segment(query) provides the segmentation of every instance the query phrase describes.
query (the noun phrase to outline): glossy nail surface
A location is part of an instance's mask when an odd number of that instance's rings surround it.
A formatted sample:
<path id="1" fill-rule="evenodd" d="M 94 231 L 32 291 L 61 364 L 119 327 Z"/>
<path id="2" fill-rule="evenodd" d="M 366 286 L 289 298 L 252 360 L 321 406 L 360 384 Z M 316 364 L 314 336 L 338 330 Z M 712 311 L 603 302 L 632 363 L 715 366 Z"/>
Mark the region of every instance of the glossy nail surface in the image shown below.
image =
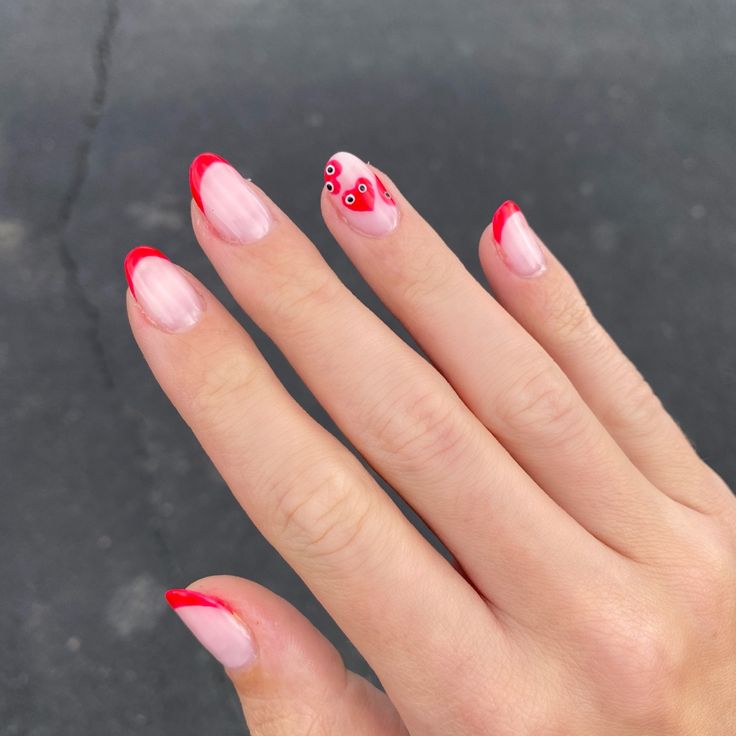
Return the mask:
<path id="1" fill-rule="evenodd" d="M 162 252 L 149 246 L 138 246 L 129 252 L 124 263 L 126 278 L 131 292 L 142 309 L 152 322 L 168 332 L 183 332 L 195 325 L 201 317 L 204 307 L 203 300 L 186 277 Z"/>
<path id="2" fill-rule="evenodd" d="M 256 192 L 248 183 L 227 161 L 212 153 L 203 153 L 196 157 L 190 166 L 190 186 L 193 199 L 220 237 L 230 242 L 246 244 L 260 239 L 268 233 L 272 224 L 271 214 Z"/>
<path id="3" fill-rule="evenodd" d="M 254 642 L 249 630 L 235 614 L 227 603 L 215 597 L 184 589 L 177 589 L 166 592 L 166 600 L 183 622 L 203 646 L 225 667 L 233 669 L 246 667 L 252 663 L 256 657 Z"/>
<path id="4" fill-rule="evenodd" d="M 340 152 L 333 155 L 327 163 L 324 170 L 325 188 L 329 195 L 329 199 L 340 215 L 353 229 L 362 234 L 377 237 L 387 235 L 396 228 L 399 218 L 398 208 L 390 193 L 370 167 L 354 155 L 346 152 Z"/>
<path id="5" fill-rule="evenodd" d="M 500 206 L 494 215 L 492 226 L 494 238 L 498 251 L 509 269 L 519 276 L 528 278 L 540 275 L 546 270 L 545 258 L 537 236 L 528 224 L 526 218 L 515 203 L 511 201 L 507 201 Z"/>

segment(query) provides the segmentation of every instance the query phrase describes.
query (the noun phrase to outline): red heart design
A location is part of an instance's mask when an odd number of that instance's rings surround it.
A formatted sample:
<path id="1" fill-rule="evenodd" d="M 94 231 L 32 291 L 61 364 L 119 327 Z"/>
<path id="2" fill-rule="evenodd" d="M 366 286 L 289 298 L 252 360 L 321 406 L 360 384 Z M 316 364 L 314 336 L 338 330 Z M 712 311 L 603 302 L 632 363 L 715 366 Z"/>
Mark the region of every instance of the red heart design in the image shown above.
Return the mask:
<path id="1" fill-rule="evenodd" d="M 342 171 L 342 167 L 338 160 L 332 159 L 326 164 L 324 172 L 324 180 L 328 191 L 332 194 L 336 194 L 340 192 L 340 186 L 338 178 Z"/>
<path id="2" fill-rule="evenodd" d="M 343 203 L 348 210 L 355 211 L 373 211 L 375 202 L 375 192 L 373 184 L 365 177 L 361 177 L 356 180 L 355 186 L 351 190 L 346 190 L 342 198 Z"/>

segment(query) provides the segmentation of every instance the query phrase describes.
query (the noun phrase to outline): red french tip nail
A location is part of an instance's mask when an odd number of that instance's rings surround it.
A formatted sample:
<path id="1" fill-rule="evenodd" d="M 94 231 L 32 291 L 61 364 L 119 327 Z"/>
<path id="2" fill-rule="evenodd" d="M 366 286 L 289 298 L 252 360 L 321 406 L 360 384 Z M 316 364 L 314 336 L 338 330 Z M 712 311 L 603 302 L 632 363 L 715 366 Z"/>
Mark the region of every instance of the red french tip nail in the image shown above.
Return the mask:
<path id="1" fill-rule="evenodd" d="M 510 200 L 506 200 L 496 211 L 492 221 L 493 233 L 496 243 L 500 244 L 502 232 L 507 220 L 514 214 L 520 211 L 519 206 L 514 202 Z"/>
<path id="2" fill-rule="evenodd" d="M 206 152 L 198 155 L 192 162 L 190 166 L 189 176 L 191 193 L 200 210 L 204 211 L 200 193 L 201 180 L 208 167 L 215 162 L 219 162 L 229 164 L 224 158 L 212 153 Z"/>
<path id="3" fill-rule="evenodd" d="M 139 261 L 146 257 L 153 256 L 169 260 L 165 254 L 159 250 L 150 246 L 145 245 L 141 245 L 132 249 L 127 255 L 124 261 L 124 268 L 127 282 L 131 292 L 135 298 L 135 291 L 133 281 L 133 275 L 135 268 Z"/>
<path id="4" fill-rule="evenodd" d="M 165 597 L 170 606 L 174 609 L 187 606 L 202 606 L 207 607 L 222 608 L 232 613 L 232 607 L 224 601 L 214 596 L 207 595 L 194 591 L 186 589 L 173 589 L 165 592 Z"/>

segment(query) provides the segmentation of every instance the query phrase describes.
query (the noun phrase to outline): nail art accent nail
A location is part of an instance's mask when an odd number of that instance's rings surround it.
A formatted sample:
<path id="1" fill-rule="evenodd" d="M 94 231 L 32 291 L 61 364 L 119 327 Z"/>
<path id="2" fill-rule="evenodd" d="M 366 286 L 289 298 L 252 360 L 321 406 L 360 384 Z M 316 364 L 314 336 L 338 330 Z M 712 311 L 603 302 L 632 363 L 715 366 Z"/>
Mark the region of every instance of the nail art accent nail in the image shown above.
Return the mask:
<path id="1" fill-rule="evenodd" d="M 175 589 L 167 592 L 165 596 L 168 603 L 203 646 L 226 668 L 234 669 L 246 667 L 254 661 L 256 654 L 254 641 L 250 631 L 236 615 L 230 605 L 216 597 L 185 589 Z"/>
<path id="2" fill-rule="evenodd" d="M 124 268 L 130 291 L 145 313 L 153 323 L 170 332 L 182 332 L 194 326 L 199 320 L 204 309 L 204 301 L 184 275 L 160 250 L 144 245 L 135 248 L 128 253 L 125 259 Z"/>
<path id="3" fill-rule="evenodd" d="M 510 270 L 519 276 L 528 278 L 540 275 L 546 270 L 545 258 L 537 236 L 531 228 L 517 204 L 510 200 L 503 203 L 494 214 L 492 224 L 493 235 L 499 254 Z"/>
<path id="4" fill-rule="evenodd" d="M 394 230 L 398 223 L 399 213 L 396 203 L 380 179 L 369 166 L 352 154 L 345 152 L 337 152 L 327 163 L 324 170 L 325 189 L 331 195 L 329 199 L 346 222 L 354 229 L 363 234 L 373 236 L 383 236 Z"/>
<path id="5" fill-rule="evenodd" d="M 272 224 L 271 214 L 256 192 L 240 174 L 224 159 L 212 153 L 202 153 L 195 158 L 190 167 L 190 185 L 192 196 L 199 208 L 221 238 L 230 242 L 246 244 L 258 240 L 267 234 Z"/>

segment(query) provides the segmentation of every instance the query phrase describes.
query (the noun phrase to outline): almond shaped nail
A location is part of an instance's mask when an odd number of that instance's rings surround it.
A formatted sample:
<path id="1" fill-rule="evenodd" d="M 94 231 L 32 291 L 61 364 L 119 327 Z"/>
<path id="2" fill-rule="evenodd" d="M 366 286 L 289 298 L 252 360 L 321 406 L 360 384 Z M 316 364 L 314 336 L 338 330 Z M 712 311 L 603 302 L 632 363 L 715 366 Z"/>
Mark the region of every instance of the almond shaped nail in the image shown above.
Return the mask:
<path id="1" fill-rule="evenodd" d="M 254 661 L 256 654 L 254 641 L 250 631 L 226 602 L 216 597 L 185 589 L 173 589 L 165 594 L 167 602 L 202 645 L 225 667 L 231 669 L 241 669 L 248 666 Z"/>
<path id="2" fill-rule="evenodd" d="M 222 158 L 212 153 L 202 153 L 195 158 L 190 167 L 190 187 L 193 199 L 219 236 L 224 240 L 235 243 L 247 244 L 260 239 L 268 233 L 272 225 L 272 217 L 269 211 L 256 192 L 231 164 Z"/>
<path id="3" fill-rule="evenodd" d="M 519 207 L 515 202 L 508 200 L 499 207 L 493 216 L 492 227 L 495 242 L 502 259 L 510 270 L 517 275 L 524 278 L 531 278 L 542 274 L 546 269 L 545 257 L 537 236 L 529 225 Z"/>
<path id="4" fill-rule="evenodd" d="M 154 324 L 169 332 L 182 332 L 192 328 L 199 320 L 205 307 L 202 298 L 182 272 L 160 250 L 144 245 L 135 248 L 129 252 L 125 259 L 124 268 L 130 291 L 144 312 Z"/>
<path id="5" fill-rule="evenodd" d="M 376 237 L 384 236 L 395 230 L 399 220 L 399 212 L 396 203 L 388 190 L 370 167 L 352 153 L 338 152 L 331 157 L 324 168 L 325 189 L 329 195 L 329 200 L 349 226 L 361 234 Z"/>

